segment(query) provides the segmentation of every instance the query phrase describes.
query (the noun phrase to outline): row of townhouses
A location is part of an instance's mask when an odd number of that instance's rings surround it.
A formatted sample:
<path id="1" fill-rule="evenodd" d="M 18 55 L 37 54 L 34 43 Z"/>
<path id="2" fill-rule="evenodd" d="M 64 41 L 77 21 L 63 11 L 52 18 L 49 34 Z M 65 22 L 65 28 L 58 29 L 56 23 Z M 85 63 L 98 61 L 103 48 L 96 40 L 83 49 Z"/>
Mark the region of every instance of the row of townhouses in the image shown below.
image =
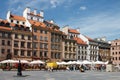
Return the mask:
<path id="1" fill-rule="evenodd" d="M 110 47 L 111 45 L 104 39 L 106 38 L 100 38 L 92 39 L 87 36 L 82 34 L 79 29 L 73 29 L 68 26 L 65 26 L 60 29 L 60 27 L 55 23 L 52 20 L 50 21 L 44 19 L 44 12 L 42 11 L 41 10 L 38 14 L 36 10 L 31 11 L 31 8 L 27 7 L 23 12 L 23 16 L 20 16 L 12 14 L 11 11 L 8 11 L 6 20 L 1 19 L 0 22 L 0 60 L 9 59 L 17 59 L 17 60 L 21 59 L 25 59 L 30 61 L 33 60 L 39 59 L 43 60 L 62 61 L 84 60 L 88 60 L 93 61 L 91 60 L 98 61 L 96 60 L 106 61 L 110 59 L 111 58 L 110 51 Z"/>

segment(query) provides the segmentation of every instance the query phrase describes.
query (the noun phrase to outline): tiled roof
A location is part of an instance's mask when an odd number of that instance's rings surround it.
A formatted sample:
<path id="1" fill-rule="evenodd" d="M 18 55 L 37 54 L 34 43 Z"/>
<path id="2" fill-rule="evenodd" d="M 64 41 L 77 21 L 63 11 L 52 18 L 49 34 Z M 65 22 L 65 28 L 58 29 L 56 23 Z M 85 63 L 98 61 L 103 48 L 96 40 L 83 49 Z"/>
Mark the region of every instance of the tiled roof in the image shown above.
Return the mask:
<path id="1" fill-rule="evenodd" d="M 14 20 L 22 21 L 26 21 L 24 17 L 15 15 L 10 15 L 10 18 Z"/>
<path id="2" fill-rule="evenodd" d="M 75 29 L 68 29 L 68 32 L 77 34 L 81 34 Z"/>
<path id="3" fill-rule="evenodd" d="M 31 24 L 35 26 L 47 27 L 46 26 L 43 22 L 41 22 L 33 20 L 28 20 L 30 23 Z"/>
<path id="4" fill-rule="evenodd" d="M 34 12 L 29 12 L 31 13 L 27 13 L 34 16 L 36 16 L 43 17 L 39 14 L 37 14 L 35 15 Z"/>
<path id="5" fill-rule="evenodd" d="M 84 36 L 90 41 L 94 41 L 94 40 L 87 36 Z"/>
<path id="6" fill-rule="evenodd" d="M 78 44 L 87 45 L 81 38 L 75 37 L 74 40 L 76 40 Z"/>
<path id="7" fill-rule="evenodd" d="M 11 28 L 3 26 L 0 26 L 0 30 L 9 30 L 7 31 L 13 30 Z"/>
<path id="8" fill-rule="evenodd" d="M 10 23 L 6 20 L 4 20 L 0 19 L 0 22 L 3 22 L 4 24 L 3 28 L 4 26 L 7 27 L 6 23 L 9 23 L 9 26 L 14 27 L 17 25 L 20 26 L 22 25 L 18 25 L 20 24 Z M 21 26 L 27 27 L 28 26 L 23 25 Z"/>
<path id="9" fill-rule="evenodd" d="M 47 21 L 44 21 L 45 23 L 50 24 L 55 26 L 59 26 L 53 22 L 49 21 L 45 20 Z"/>
<path id="10" fill-rule="evenodd" d="M 12 23 L 10 23 L 10 26 L 14 27 L 16 24 Z"/>

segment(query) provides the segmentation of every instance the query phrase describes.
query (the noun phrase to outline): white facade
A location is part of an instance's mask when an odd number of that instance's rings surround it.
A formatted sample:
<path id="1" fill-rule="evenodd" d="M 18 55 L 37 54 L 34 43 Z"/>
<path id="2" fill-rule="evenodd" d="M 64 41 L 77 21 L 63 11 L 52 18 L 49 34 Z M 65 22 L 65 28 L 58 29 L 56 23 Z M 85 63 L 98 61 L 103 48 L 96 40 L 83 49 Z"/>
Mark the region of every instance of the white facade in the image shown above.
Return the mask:
<path id="1" fill-rule="evenodd" d="M 44 20 L 44 13 L 42 9 L 39 14 L 37 14 L 37 10 L 35 8 L 33 12 L 32 13 L 29 7 L 27 7 L 23 12 L 23 17 L 25 17 L 27 19 L 33 20 L 41 22 L 45 21 Z"/>
<path id="2" fill-rule="evenodd" d="M 84 35 L 80 34 L 79 36 L 83 41 L 87 43 L 88 47 L 87 45 L 87 58 L 86 59 L 90 61 L 94 60 L 94 61 L 98 60 L 98 53 L 99 49 L 97 44 L 94 42 L 89 41 L 88 38 L 87 39 Z"/>
<path id="3" fill-rule="evenodd" d="M 64 26 L 62 29 L 63 32 L 67 35 L 68 35 L 68 32 L 69 26 Z"/>

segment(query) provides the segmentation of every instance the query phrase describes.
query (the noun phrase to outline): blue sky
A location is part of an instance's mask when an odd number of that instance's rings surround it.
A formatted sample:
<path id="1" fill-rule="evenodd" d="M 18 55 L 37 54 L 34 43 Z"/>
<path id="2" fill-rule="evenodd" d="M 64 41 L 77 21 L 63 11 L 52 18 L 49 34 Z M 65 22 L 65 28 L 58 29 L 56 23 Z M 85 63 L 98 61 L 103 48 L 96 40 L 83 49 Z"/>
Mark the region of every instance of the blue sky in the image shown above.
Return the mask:
<path id="1" fill-rule="evenodd" d="M 68 25 L 72 28 L 80 28 L 80 33 L 81 33 L 88 36 L 92 38 L 96 38 L 105 36 L 107 39 L 108 40 L 112 40 L 120 38 L 120 4 L 120 0 L 1 0 L 0 5 L 0 18 L 6 19 L 6 14 L 8 10 L 12 11 L 13 14 L 19 15 L 23 16 L 22 15 L 23 10 L 27 7 L 31 7 L 31 9 L 37 9 L 38 11 L 43 10 L 44 10 L 45 18 L 45 20 L 53 20 L 61 27 Z"/>

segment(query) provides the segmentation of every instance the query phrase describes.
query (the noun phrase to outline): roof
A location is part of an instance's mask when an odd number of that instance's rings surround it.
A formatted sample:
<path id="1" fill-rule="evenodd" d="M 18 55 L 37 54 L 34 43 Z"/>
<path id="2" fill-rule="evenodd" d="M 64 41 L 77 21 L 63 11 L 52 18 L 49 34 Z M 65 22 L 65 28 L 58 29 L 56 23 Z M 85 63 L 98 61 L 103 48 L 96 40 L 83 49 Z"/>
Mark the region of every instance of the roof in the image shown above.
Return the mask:
<path id="1" fill-rule="evenodd" d="M 20 27 L 21 26 L 27 27 L 28 26 L 16 24 L 12 23 L 10 23 L 6 20 L 4 20 L 0 19 L 0 22 L 3 22 L 3 24 L 4 25 L 0 26 L 1 28 L 0 29 L 13 30 L 11 29 L 12 28 L 8 29 L 9 27 L 7 26 L 15 27 L 17 25 Z M 8 24 L 7 25 L 7 23 L 8 23 Z"/>
<path id="2" fill-rule="evenodd" d="M 75 29 L 68 29 L 68 32 L 77 34 L 81 34 Z"/>
<path id="3" fill-rule="evenodd" d="M 81 38 L 75 37 L 74 36 L 74 40 L 76 40 L 78 44 L 87 45 Z"/>
<path id="4" fill-rule="evenodd" d="M 84 36 L 90 41 L 95 41 L 93 39 L 87 36 Z"/>
<path id="5" fill-rule="evenodd" d="M 37 21 L 33 20 L 27 20 L 29 21 L 31 25 L 37 26 L 46 27 L 46 25 L 42 22 Z"/>
<path id="6" fill-rule="evenodd" d="M 7 31 L 13 30 L 9 27 L 3 26 L 0 26 L 0 30 L 9 30 Z"/>
<path id="7" fill-rule="evenodd" d="M 50 20 L 52 21 L 49 21 L 45 20 L 44 23 L 46 24 L 50 24 L 50 27 L 53 27 L 54 26 L 54 27 L 59 29 L 59 26 L 58 25 L 53 22 L 55 21 Z M 52 24 L 53 26 L 51 26 Z"/>
<path id="8" fill-rule="evenodd" d="M 15 15 L 10 15 L 10 18 L 14 20 L 22 21 L 26 21 L 24 17 Z"/>
<path id="9" fill-rule="evenodd" d="M 27 13 L 34 16 L 36 16 L 43 17 L 39 14 L 37 14 L 35 15 L 34 12 L 29 12 L 31 13 Z"/>

